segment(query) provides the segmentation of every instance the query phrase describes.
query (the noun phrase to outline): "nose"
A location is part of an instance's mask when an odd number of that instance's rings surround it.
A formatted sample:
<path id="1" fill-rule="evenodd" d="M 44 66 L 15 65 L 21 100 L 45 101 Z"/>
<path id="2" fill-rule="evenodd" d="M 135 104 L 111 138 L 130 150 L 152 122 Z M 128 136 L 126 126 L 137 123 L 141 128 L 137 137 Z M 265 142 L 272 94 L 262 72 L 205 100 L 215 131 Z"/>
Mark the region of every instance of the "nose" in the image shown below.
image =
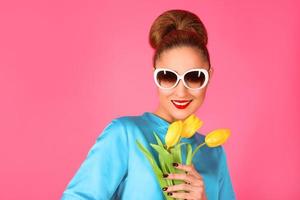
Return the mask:
<path id="1" fill-rule="evenodd" d="M 185 97 L 188 92 L 187 90 L 189 89 L 185 87 L 182 80 L 179 80 L 179 81 L 176 87 L 175 86 L 175 90 L 176 96 L 181 97 Z"/>

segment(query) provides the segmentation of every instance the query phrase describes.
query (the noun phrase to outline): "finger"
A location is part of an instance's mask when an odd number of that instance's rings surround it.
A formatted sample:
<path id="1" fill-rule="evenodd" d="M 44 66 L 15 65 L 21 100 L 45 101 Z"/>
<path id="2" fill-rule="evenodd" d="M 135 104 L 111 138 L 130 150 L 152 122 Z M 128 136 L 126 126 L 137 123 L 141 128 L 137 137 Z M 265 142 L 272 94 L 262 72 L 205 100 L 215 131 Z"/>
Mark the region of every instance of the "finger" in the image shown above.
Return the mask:
<path id="1" fill-rule="evenodd" d="M 181 191 L 185 191 L 190 192 L 194 190 L 195 190 L 195 186 L 192 186 L 185 183 L 181 183 L 183 184 L 179 184 L 166 187 L 167 189 L 163 191 L 168 192 Z"/>
<path id="2" fill-rule="evenodd" d="M 191 165 L 186 165 L 178 163 L 174 164 L 176 165 L 173 164 L 175 168 L 176 167 L 178 169 L 180 169 L 186 171 L 186 173 L 197 176 L 195 172 L 196 171 L 193 164 Z"/>
<path id="3" fill-rule="evenodd" d="M 167 179 L 173 179 L 182 180 L 186 182 L 191 183 L 199 181 L 200 180 L 195 177 L 191 175 L 187 174 L 168 174 L 168 176 L 164 178 Z"/>
<path id="4" fill-rule="evenodd" d="M 179 164 L 181 163 L 175 163 L 178 165 L 176 166 L 173 164 L 176 169 L 180 169 L 185 171 L 189 173 L 188 174 L 194 175 L 195 176 L 199 178 L 200 179 L 202 179 L 202 177 L 195 168 L 193 164 L 189 165 Z"/>
<path id="5" fill-rule="evenodd" d="M 167 195 L 173 198 L 185 200 L 183 199 L 198 199 L 200 198 L 191 193 L 179 192 L 168 192 Z"/>
<path id="6" fill-rule="evenodd" d="M 186 199 L 201 200 L 205 200 L 207 199 L 204 191 L 204 188 L 198 188 L 196 192 L 167 192 L 167 195 L 173 197 L 171 198 L 182 199 Z"/>
<path id="7" fill-rule="evenodd" d="M 203 179 L 194 176 L 189 174 L 168 174 L 168 176 L 163 178 L 172 179 L 176 179 L 185 181 L 186 184 L 191 184 L 189 185 L 195 186 L 204 187 L 204 183 Z"/>
<path id="8" fill-rule="evenodd" d="M 173 198 L 180 199 L 184 199 L 182 200 L 187 199 L 193 199 L 190 195 L 189 193 L 179 192 L 168 192 L 167 195 Z"/>

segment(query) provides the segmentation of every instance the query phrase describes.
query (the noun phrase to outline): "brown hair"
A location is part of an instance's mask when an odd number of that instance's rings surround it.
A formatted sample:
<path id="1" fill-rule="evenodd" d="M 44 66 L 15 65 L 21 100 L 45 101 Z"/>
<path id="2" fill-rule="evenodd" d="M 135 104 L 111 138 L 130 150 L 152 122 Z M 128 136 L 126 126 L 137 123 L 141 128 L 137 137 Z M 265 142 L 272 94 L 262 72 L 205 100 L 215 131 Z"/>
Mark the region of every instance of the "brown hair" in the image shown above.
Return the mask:
<path id="1" fill-rule="evenodd" d="M 210 69 L 210 62 L 209 53 L 206 46 L 208 41 L 207 33 L 206 29 L 204 25 L 198 16 L 191 12 L 185 10 L 175 9 L 173 10 L 169 10 L 164 12 L 156 18 L 151 27 L 149 35 L 149 40 L 150 44 L 155 51 L 153 58 L 153 67 L 155 67 L 155 62 L 165 50 L 167 50 L 176 47 L 186 46 L 195 47 L 200 50 L 201 55 L 205 58 L 208 63 Z"/>

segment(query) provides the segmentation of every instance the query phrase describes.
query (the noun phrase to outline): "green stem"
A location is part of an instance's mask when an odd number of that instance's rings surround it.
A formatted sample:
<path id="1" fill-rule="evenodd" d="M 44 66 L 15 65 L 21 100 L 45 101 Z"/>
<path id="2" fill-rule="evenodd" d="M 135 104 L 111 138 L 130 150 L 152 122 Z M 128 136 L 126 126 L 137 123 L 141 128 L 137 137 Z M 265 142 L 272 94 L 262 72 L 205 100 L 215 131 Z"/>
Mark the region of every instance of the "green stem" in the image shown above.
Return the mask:
<path id="1" fill-rule="evenodd" d="M 193 153 L 192 154 L 192 159 L 190 160 L 192 160 L 195 154 L 200 148 L 201 147 L 205 145 L 206 143 L 205 142 L 197 146 Z"/>

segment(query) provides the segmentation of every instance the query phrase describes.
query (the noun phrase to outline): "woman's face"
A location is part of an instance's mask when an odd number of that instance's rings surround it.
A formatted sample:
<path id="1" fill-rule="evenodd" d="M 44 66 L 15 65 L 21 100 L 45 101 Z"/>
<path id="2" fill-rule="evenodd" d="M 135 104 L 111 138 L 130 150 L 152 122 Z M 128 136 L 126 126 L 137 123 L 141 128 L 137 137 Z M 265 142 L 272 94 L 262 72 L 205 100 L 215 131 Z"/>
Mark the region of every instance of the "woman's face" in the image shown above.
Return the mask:
<path id="1" fill-rule="evenodd" d="M 159 116 L 168 121 L 168 122 L 172 122 L 176 120 L 183 120 L 192 114 L 196 112 L 198 108 L 202 105 L 206 93 L 207 85 L 201 89 L 197 90 L 193 90 L 186 88 L 181 79 L 176 87 L 172 89 L 162 89 L 158 87 L 159 105 L 157 109 L 154 113 Z M 176 71 L 180 75 L 184 74 L 188 70 L 198 68 L 203 68 L 207 70 L 209 69 L 209 65 L 207 61 L 201 56 L 200 51 L 195 48 L 189 47 L 176 47 L 169 50 L 164 51 L 161 55 L 159 59 L 157 59 L 155 64 L 156 68 L 167 68 Z M 191 101 L 186 108 L 179 108 L 178 105 L 176 107 L 176 100 L 186 100 Z M 210 72 L 209 70 L 209 76 L 211 79 L 212 71 L 212 67 Z"/>

